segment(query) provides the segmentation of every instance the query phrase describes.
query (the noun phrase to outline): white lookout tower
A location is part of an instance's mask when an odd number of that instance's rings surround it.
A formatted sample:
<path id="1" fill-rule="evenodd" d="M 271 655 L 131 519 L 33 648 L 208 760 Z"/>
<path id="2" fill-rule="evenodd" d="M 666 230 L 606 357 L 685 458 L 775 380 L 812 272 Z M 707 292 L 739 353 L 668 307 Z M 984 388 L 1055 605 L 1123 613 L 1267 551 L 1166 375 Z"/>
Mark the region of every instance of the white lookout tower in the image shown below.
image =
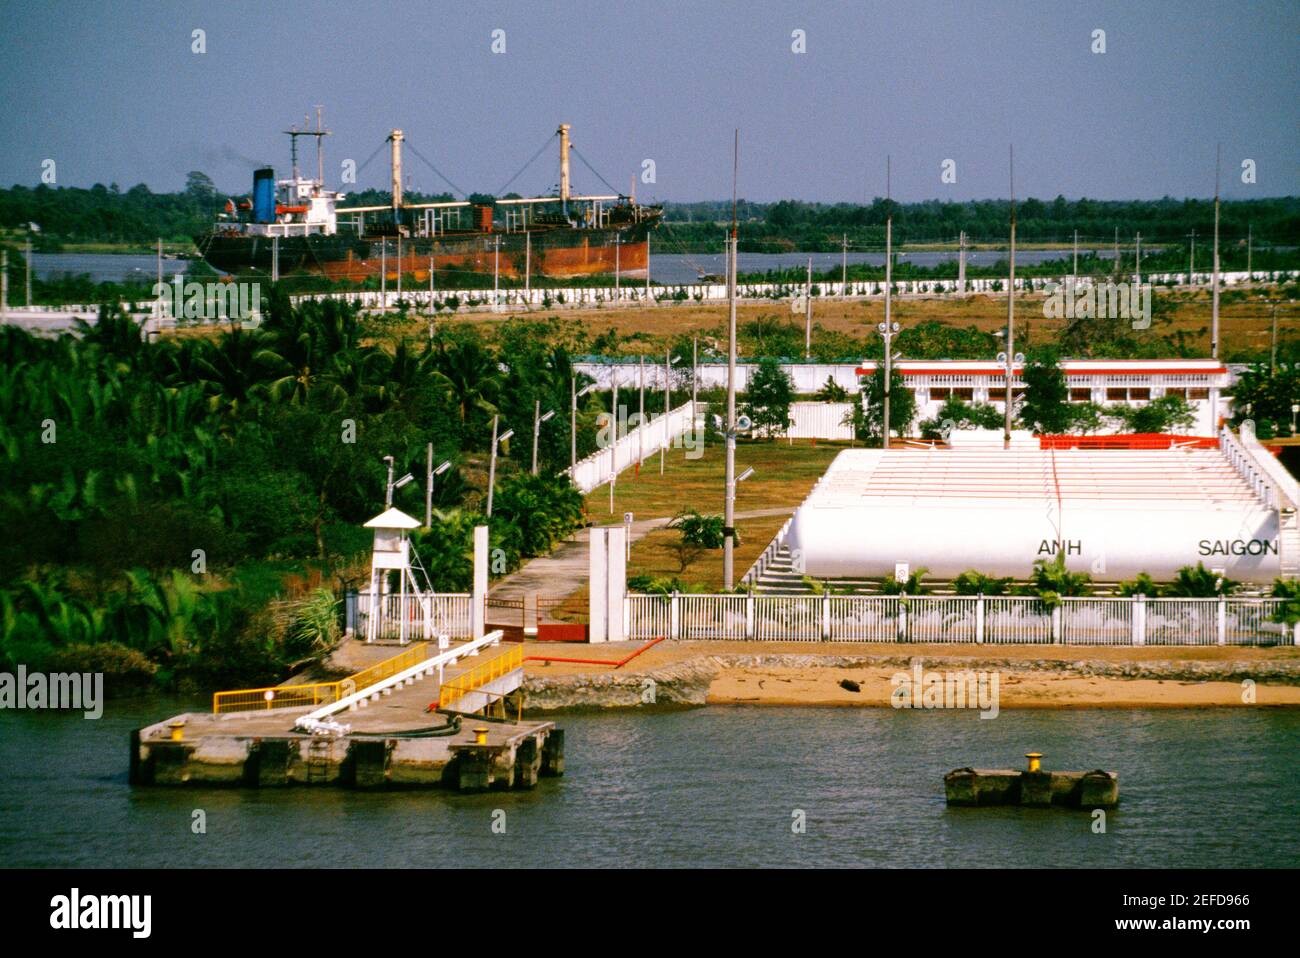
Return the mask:
<path id="1" fill-rule="evenodd" d="M 397 633 L 402 645 L 409 641 L 409 633 L 417 608 L 425 639 L 431 638 L 432 621 L 431 593 L 421 587 L 414 574 L 414 568 L 423 569 L 410 546 L 408 532 L 421 526 L 420 522 L 396 508 L 390 508 L 364 524 L 374 530 L 370 592 L 370 606 L 366 619 L 366 642 L 372 642 L 382 635 L 386 637 L 393 623 L 397 624 Z M 393 595 L 390 574 L 396 570 L 398 581 L 397 593 Z"/>

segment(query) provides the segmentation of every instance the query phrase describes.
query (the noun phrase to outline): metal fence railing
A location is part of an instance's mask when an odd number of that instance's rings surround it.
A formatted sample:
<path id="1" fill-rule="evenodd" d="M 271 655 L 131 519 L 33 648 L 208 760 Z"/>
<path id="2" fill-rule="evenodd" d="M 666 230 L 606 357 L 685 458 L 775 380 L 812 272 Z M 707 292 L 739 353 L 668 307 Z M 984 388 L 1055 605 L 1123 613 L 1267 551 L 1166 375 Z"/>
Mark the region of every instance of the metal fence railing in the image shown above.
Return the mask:
<path id="1" fill-rule="evenodd" d="M 1274 621 L 1285 599 L 1260 597 L 1189 598 L 1103 597 L 1064 597 L 1052 604 L 1036 596 L 732 595 L 677 594 L 667 595 L 628 594 L 625 601 L 626 633 L 629 640 L 657 638 L 792 641 L 1110 645 L 1255 645 L 1300 644 L 1300 626 Z"/>
<path id="2" fill-rule="evenodd" d="M 438 593 L 420 596 L 409 594 L 381 594 L 376 603 L 368 591 L 355 592 L 355 616 L 349 615 L 349 624 L 356 635 L 364 639 L 371 638 L 370 619 L 373 610 L 379 615 L 372 638 L 380 640 L 402 640 L 431 639 L 444 635 L 454 638 L 468 637 L 471 633 L 471 596 L 466 593 Z"/>
<path id="3" fill-rule="evenodd" d="M 347 678 L 331 682 L 246 689 L 216 692 L 213 697 L 213 714 L 219 714 L 234 712 L 321 705 L 334 702 L 345 696 L 373 685 L 418 663 L 428 656 L 428 644 L 421 642 L 411 646 L 395 656 L 362 670 Z"/>
<path id="4" fill-rule="evenodd" d="M 509 649 L 479 664 L 462 674 L 446 681 L 441 685 L 439 695 L 439 708 L 449 708 L 466 696 L 498 678 L 522 667 L 523 663 L 523 646 L 515 645 Z"/>

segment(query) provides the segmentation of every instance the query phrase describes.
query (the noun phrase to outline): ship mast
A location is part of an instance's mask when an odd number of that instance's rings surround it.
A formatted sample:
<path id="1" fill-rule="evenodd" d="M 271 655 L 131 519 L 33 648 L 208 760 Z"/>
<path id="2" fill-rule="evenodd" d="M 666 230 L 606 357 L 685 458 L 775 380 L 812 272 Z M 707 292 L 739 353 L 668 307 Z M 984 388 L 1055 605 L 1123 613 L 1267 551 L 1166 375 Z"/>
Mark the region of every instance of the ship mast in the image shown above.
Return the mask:
<path id="1" fill-rule="evenodd" d="M 292 177 L 295 183 L 300 178 L 300 171 L 298 161 L 297 139 L 301 136 L 312 136 L 316 138 L 318 158 L 318 184 L 323 187 L 323 165 L 322 138 L 331 132 L 321 128 L 321 106 L 317 106 L 317 121 L 315 130 L 310 129 L 308 116 L 304 117 L 303 129 L 299 129 L 296 125 L 283 132 L 291 138 L 291 157 Z"/>
<path id="2" fill-rule="evenodd" d="M 393 129 L 387 139 L 392 143 L 391 154 L 392 182 L 392 203 L 395 226 L 398 220 L 399 210 L 402 204 L 402 179 L 401 156 L 401 143 L 404 137 L 402 129 Z"/>
<path id="3" fill-rule="evenodd" d="M 557 132 L 560 138 L 560 196 L 563 211 L 567 216 L 567 204 L 570 194 L 570 169 L 569 150 L 570 146 L 569 137 L 570 125 L 561 123 Z"/>

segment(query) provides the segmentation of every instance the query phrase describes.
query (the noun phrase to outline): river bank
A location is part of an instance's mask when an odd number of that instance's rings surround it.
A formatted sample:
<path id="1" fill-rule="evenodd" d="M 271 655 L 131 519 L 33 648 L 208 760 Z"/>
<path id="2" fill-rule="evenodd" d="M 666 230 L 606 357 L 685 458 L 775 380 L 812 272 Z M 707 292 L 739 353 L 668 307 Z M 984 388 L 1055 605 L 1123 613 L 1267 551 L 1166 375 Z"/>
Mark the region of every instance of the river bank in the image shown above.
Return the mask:
<path id="1" fill-rule="evenodd" d="M 909 646 L 837 643 L 833 652 L 799 643 L 662 642 L 622 668 L 567 662 L 526 661 L 526 707 L 531 711 L 709 705 L 719 704 L 890 707 L 898 674 L 954 673 L 969 670 L 996 676 L 999 709 L 1231 707 L 1235 706 L 1300 707 L 1300 650 L 1293 648 L 1162 647 L 1134 648 L 939 646 Z M 525 656 L 619 660 L 640 646 L 622 642 L 605 647 L 557 648 L 553 643 L 528 643 Z"/>

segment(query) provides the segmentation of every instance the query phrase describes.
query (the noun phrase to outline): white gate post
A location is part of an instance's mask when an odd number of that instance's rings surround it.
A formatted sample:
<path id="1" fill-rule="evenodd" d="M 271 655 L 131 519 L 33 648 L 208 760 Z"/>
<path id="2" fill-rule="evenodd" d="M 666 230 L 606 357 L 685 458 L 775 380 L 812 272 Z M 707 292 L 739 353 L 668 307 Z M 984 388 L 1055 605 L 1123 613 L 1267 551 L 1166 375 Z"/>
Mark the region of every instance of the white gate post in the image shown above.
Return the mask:
<path id="1" fill-rule="evenodd" d="M 1132 630 L 1133 644 L 1137 646 L 1144 646 L 1146 634 L 1146 596 L 1140 593 L 1133 600 Z"/>
<path id="2" fill-rule="evenodd" d="M 984 640 L 985 620 L 985 603 L 984 596 L 981 594 L 976 597 L 976 625 L 975 640 L 977 644 L 983 644 Z"/>
<path id="3" fill-rule="evenodd" d="M 751 640 L 755 638 L 755 606 L 754 593 L 751 591 L 746 593 L 745 598 L 745 632 L 746 638 Z"/>
<path id="4" fill-rule="evenodd" d="M 473 587 L 471 602 L 471 632 L 474 639 L 482 638 L 485 633 L 485 623 L 488 574 L 489 527 L 485 525 L 475 526 L 473 534 L 474 552 Z"/>
<path id="5" fill-rule="evenodd" d="M 589 538 L 589 619 L 588 640 L 592 643 L 604 643 L 607 639 L 606 627 L 608 618 L 607 605 L 608 598 L 606 584 L 606 528 L 591 528 Z"/>
<path id="6" fill-rule="evenodd" d="M 823 592 L 821 606 L 821 636 L 824 641 L 831 639 L 831 633 L 830 597 L 829 592 Z"/>
<path id="7" fill-rule="evenodd" d="M 624 621 L 626 589 L 626 548 L 627 534 L 624 526 L 606 528 L 606 539 L 607 547 L 605 557 L 607 571 L 606 575 L 607 613 L 606 640 L 610 642 L 623 642 L 626 634 Z"/>
<path id="8" fill-rule="evenodd" d="M 670 599 L 669 622 L 668 638 L 675 639 L 679 638 L 680 624 L 680 599 L 678 591 L 674 590 Z"/>
<path id="9" fill-rule="evenodd" d="M 1221 646 L 1226 644 L 1226 598 L 1220 595 L 1217 601 L 1217 644 Z"/>

